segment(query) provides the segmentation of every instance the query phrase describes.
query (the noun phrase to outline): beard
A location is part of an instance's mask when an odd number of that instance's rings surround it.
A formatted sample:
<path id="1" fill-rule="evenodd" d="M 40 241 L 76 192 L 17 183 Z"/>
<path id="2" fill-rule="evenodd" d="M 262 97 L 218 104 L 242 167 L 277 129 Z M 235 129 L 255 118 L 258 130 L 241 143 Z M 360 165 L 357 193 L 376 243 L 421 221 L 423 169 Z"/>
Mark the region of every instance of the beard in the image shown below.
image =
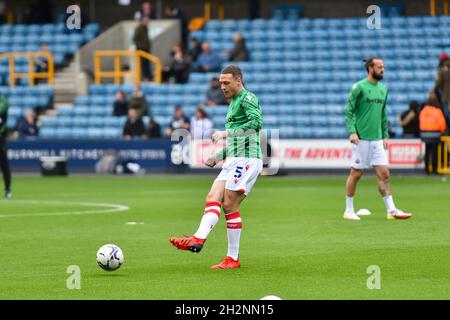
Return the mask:
<path id="1" fill-rule="evenodd" d="M 373 78 L 377 80 L 382 80 L 383 78 L 383 74 L 378 74 L 380 73 L 373 72 Z"/>

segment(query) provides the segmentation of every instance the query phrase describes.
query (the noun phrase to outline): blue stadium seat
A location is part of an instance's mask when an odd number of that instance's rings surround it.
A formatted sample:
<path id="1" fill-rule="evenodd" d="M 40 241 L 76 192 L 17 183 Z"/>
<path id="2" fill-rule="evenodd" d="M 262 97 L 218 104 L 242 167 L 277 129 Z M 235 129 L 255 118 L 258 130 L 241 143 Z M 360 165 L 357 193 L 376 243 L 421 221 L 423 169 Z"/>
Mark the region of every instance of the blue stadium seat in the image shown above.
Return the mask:
<path id="1" fill-rule="evenodd" d="M 39 134 L 40 137 L 45 139 L 46 138 L 55 138 L 56 136 L 56 130 L 54 128 L 47 126 L 45 126 L 40 129 Z"/>
<path id="2" fill-rule="evenodd" d="M 312 137 L 315 138 L 319 138 L 321 139 L 329 137 L 331 134 L 330 135 L 330 130 L 329 128 L 319 127 L 315 127 L 313 131 L 312 129 Z"/>
<path id="3" fill-rule="evenodd" d="M 71 122 L 71 126 L 76 127 L 87 127 L 94 124 L 88 122 L 89 118 L 85 116 L 76 116 L 78 117 L 74 117 Z"/>
<path id="4" fill-rule="evenodd" d="M 115 138 L 116 139 L 121 137 L 122 135 L 122 129 L 120 128 L 110 127 L 106 127 L 108 128 L 103 128 L 103 137 L 109 139 Z"/>
<path id="5" fill-rule="evenodd" d="M 264 126 L 271 126 L 269 127 L 277 126 L 279 121 L 278 117 L 275 115 L 266 115 L 263 120 L 264 120 Z M 281 122 L 285 119 L 280 119 L 280 124 Z"/>
<path id="6" fill-rule="evenodd" d="M 74 108 L 67 108 L 67 112 L 66 109 L 63 114 L 68 115 L 70 114 L 78 116 L 79 115 L 87 115 L 90 113 L 92 109 L 96 109 L 94 107 L 88 106 L 77 106 Z M 60 108 L 60 114 L 62 110 Z"/>
<path id="7" fill-rule="evenodd" d="M 282 126 L 279 128 L 280 132 L 280 138 L 285 139 L 290 139 L 295 137 L 296 135 L 296 128 L 293 126 Z"/>
<path id="8" fill-rule="evenodd" d="M 271 106 L 274 108 L 274 112 L 277 111 L 280 116 L 281 117 L 292 116 L 292 115 L 295 111 L 296 108 L 291 104 L 287 105 L 285 105 Z M 263 114 L 264 112 L 270 106 L 263 106 Z"/>
<path id="9" fill-rule="evenodd" d="M 339 127 L 330 127 L 328 133 L 331 138 L 335 138 L 336 139 L 341 138 L 339 139 L 347 138 L 348 134 L 346 128 L 343 126 Z"/>
<path id="10" fill-rule="evenodd" d="M 73 138 L 83 139 L 88 137 L 88 131 L 83 127 L 74 127 L 70 132 L 70 136 Z"/>
<path id="11" fill-rule="evenodd" d="M 77 96 L 74 101 L 75 105 L 89 105 L 90 103 L 90 96 Z"/>
<path id="12" fill-rule="evenodd" d="M 205 29 L 208 30 L 218 30 L 222 28 L 222 24 L 220 20 L 211 19 L 213 20 L 209 20 L 207 24 L 206 22 Z"/>
<path id="13" fill-rule="evenodd" d="M 311 124 L 314 126 L 326 126 L 328 121 L 327 122 L 327 118 L 322 115 L 312 115 L 311 118 Z"/>
<path id="14" fill-rule="evenodd" d="M 295 132 L 296 137 L 303 139 L 308 139 L 313 137 L 311 128 L 297 128 L 296 127 Z"/>
<path id="15" fill-rule="evenodd" d="M 72 128 L 58 128 L 56 131 L 55 137 L 60 139 L 64 139 L 71 138 L 72 136 Z"/>

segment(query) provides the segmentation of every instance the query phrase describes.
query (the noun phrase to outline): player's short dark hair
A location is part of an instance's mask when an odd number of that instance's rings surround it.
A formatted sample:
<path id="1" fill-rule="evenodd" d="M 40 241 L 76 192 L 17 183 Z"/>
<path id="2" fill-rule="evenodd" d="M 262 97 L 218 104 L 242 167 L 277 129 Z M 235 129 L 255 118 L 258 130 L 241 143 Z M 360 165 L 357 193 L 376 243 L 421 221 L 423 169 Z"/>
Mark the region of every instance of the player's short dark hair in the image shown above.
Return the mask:
<path id="1" fill-rule="evenodd" d="M 374 60 L 380 59 L 382 59 L 377 56 L 373 56 L 363 59 L 364 67 L 365 67 L 367 72 L 369 71 L 369 67 L 374 66 Z"/>
<path id="2" fill-rule="evenodd" d="M 221 72 L 221 74 L 231 74 L 234 78 L 239 77 L 240 77 L 243 82 L 243 75 L 241 69 L 236 65 L 227 65 Z"/>

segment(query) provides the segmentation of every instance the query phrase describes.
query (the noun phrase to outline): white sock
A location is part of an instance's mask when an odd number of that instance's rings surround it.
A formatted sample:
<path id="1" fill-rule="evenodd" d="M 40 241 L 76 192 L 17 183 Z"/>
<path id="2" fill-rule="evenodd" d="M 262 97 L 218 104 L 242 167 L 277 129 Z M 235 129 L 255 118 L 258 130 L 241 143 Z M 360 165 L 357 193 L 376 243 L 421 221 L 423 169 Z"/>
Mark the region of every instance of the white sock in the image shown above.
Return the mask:
<path id="1" fill-rule="evenodd" d="M 346 211 L 354 211 L 354 197 L 352 197 L 346 196 Z"/>
<path id="2" fill-rule="evenodd" d="M 389 213 L 396 210 L 392 196 L 393 195 L 388 195 L 390 196 L 383 197 L 384 202 L 388 213 Z"/>
<path id="3" fill-rule="evenodd" d="M 199 227 L 197 231 L 194 235 L 197 238 L 202 239 L 206 239 L 211 231 L 219 220 L 220 215 L 221 205 L 219 202 L 207 202 L 202 219 Z"/>
<path id="4" fill-rule="evenodd" d="M 227 255 L 235 260 L 237 260 L 239 256 L 239 249 L 240 237 L 242 229 L 242 221 L 240 217 L 240 212 L 233 212 L 235 213 L 226 214 L 227 225 L 228 247 L 228 251 Z"/>

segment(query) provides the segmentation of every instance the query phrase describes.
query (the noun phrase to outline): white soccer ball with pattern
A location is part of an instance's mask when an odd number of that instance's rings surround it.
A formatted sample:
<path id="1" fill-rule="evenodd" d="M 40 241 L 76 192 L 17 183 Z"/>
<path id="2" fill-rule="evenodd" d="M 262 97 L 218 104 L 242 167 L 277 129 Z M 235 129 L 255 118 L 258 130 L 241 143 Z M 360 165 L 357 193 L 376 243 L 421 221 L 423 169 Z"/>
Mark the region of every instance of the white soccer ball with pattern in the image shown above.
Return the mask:
<path id="1" fill-rule="evenodd" d="M 111 244 L 104 244 L 97 252 L 97 262 L 99 266 L 103 269 L 107 271 L 112 271 L 116 270 L 121 267 L 124 261 L 123 251 L 117 245 Z"/>

